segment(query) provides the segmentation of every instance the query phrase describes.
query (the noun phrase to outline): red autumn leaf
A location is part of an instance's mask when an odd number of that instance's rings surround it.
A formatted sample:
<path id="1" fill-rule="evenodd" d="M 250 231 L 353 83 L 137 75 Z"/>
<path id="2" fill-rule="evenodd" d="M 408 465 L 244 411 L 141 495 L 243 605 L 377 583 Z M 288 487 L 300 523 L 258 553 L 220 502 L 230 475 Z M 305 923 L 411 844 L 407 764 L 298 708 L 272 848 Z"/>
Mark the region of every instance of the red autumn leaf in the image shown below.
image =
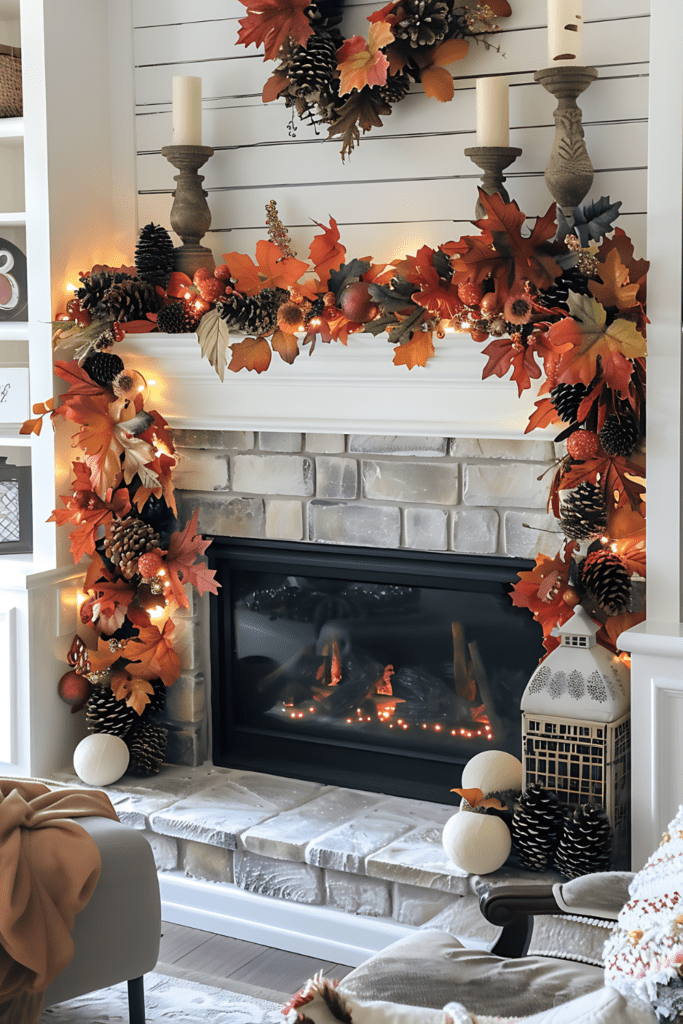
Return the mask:
<path id="1" fill-rule="evenodd" d="M 339 242 L 340 236 L 336 220 L 330 216 L 330 226 L 326 227 L 318 222 L 314 222 L 322 229 L 323 234 L 314 236 L 309 249 L 309 258 L 322 284 L 326 286 L 332 270 L 338 270 L 344 261 L 346 250 L 345 246 Z"/>
<path id="2" fill-rule="evenodd" d="M 275 60 L 287 37 L 291 36 L 300 46 L 305 46 L 313 31 L 308 18 L 304 12 L 309 5 L 307 0 L 239 0 L 249 12 L 246 18 L 239 19 L 240 29 L 237 42 L 247 47 L 253 43 L 257 46 L 264 45 L 265 60 Z"/>
<path id="3" fill-rule="evenodd" d="M 393 360 L 394 365 L 404 365 L 411 369 L 417 366 L 426 366 L 427 360 L 435 354 L 432 338 L 432 331 L 424 331 L 417 329 L 413 334 L 411 339 L 406 344 L 395 346 Z"/>
<path id="4" fill-rule="evenodd" d="M 208 568 L 203 561 L 197 562 L 198 557 L 204 554 L 210 543 L 197 534 L 198 510 L 196 510 L 182 531 L 176 531 L 171 536 L 167 553 L 164 558 L 164 565 L 169 577 L 174 598 L 181 607 L 190 606 L 183 586 L 189 583 L 194 586 L 201 596 L 206 592 L 217 593 L 219 585 L 215 580 L 215 571 Z"/>
<path id="5" fill-rule="evenodd" d="M 138 715 L 142 715 L 146 705 L 150 703 L 150 695 L 154 695 L 154 687 L 148 680 L 132 676 L 124 670 L 118 670 L 112 674 L 111 683 L 111 689 L 114 696 L 117 700 L 125 700 L 127 705 L 133 708 Z"/>
<path id="6" fill-rule="evenodd" d="M 365 19 L 371 23 L 387 21 L 388 23 L 390 20 L 389 15 L 397 6 L 396 0 L 393 0 L 382 8 L 375 11 Z"/>
<path id="7" fill-rule="evenodd" d="M 178 298 L 185 298 L 187 291 L 193 292 L 193 282 L 189 276 L 179 271 L 174 271 L 171 275 L 168 285 L 166 289 L 166 294 L 171 297 Z"/>
<path id="8" fill-rule="evenodd" d="M 605 456 L 576 463 L 561 472 L 558 482 L 558 489 L 574 488 L 585 481 L 604 488 L 605 500 L 609 512 L 628 505 L 636 511 L 640 511 L 645 489 L 645 471 L 644 456 L 632 455 L 629 459 L 619 456 Z"/>
<path id="9" fill-rule="evenodd" d="M 607 324 L 607 312 L 594 298 L 570 292 L 568 300 L 570 315 L 549 328 L 548 337 L 552 344 L 558 346 L 567 344 L 571 346 L 563 355 L 557 368 L 557 380 L 564 383 L 589 385 L 601 368 L 604 383 L 625 398 L 628 393 L 634 360 L 646 356 L 646 342 L 633 321 L 620 317 Z"/>
<path id="10" fill-rule="evenodd" d="M 483 233 L 478 236 L 466 236 L 457 243 L 450 243 L 443 249 L 456 254 L 452 261 L 456 282 L 468 280 L 478 284 L 491 275 L 495 282 L 495 292 L 501 309 L 510 294 L 523 294 L 525 281 L 529 280 L 539 288 L 549 288 L 562 270 L 543 246 L 555 235 L 555 204 L 551 206 L 544 217 L 538 219 L 531 234 L 525 238 L 521 232 L 526 219 L 516 202 L 505 203 L 498 193 L 489 196 L 479 188 L 479 196 L 488 216 L 475 224 Z"/>
<path id="11" fill-rule="evenodd" d="M 527 427 L 525 429 L 525 434 L 535 429 L 540 429 L 553 423 L 561 421 L 555 407 L 549 398 L 544 398 L 535 402 L 536 408 L 535 412 L 530 415 Z"/>
<path id="12" fill-rule="evenodd" d="M 109 401 L 108 391 L 94 382 L 75 360 L 68 362 L 56 360 L 54 364 L 54 373 L 69 384 L 69 390 L 61 397 L 63 401 L 75 395 L 81 395 Z"/>
<path id="13" fill-rule="evenodd" d="M 288 364 L 292 364 L 299 354 L 298 339 L 296 335 L 285 332 L 281 330 L 277 330 L 271 340 L 272 349 Z"/>
<path id="14" fill-rule="evenodd" d="M 175 448 L 172 435 L 167 422 L 156 410 L 148 410 L 149 414 L 153 417 L 154 423 L 150 428 L 139 436 L 148 443 L 153 444 L 157 441 L 166 449 L 166 454 L 173 455 Z"/>
<path id="15" fill-rule="evenodd" d="M 360 92 L 364 87 L 382 86 L 386 84 L 389 62 L 382 50 L 395 39 L 388 22 L 376 21 L 371 24 L 368 42 L 363 36 L 355 35 L 346 40 L 337 52 L 337 64 L 340 75 L 340 96 L 349 93 L 354 89 Z"/>
<path id="16" fill-rule="evenodd" d="M 180 660 L 172 645 L 171 635 L 174 629 L 173 621 L 169 619 L 165 622 L 162 633 L 155 624 L 141 628 L 138 637 L 129 641 L 123 653 L 126 660 L 134 666 L 133 671 L 142 678 L 150 680 L 160 678 L 166 686 L 171 686 L 180 674 Z"/>
<path id="17" fill-rule="evenodd" d="M 435 251 L 427 245 L 420 248 L 414 257 L 410 256 L 396 265 L 396 271 L 404 276 L 412 283 L 420 287 L 419 295 L 413 295 L 413 300 L 434 314 L 449 320 L 463 305 L 457 294 L 457 288 L 441 278 L 433 264 Z"/>
<path id="18" fill-rule="evenodd" d="M 512 369 L 511 379 L 517 384 L 519 396 L 526 389 L 530 388 L 531 378 L 538 379 L 541 375 L 541 369 L 535 359 L 535 351 L 532 347 L 519 342 L 515 342 L 508 338 L 496 338 L 486 346 L 483 351 L 488 357 L 488 361 L 482 373 L 482 380 L 492 375 L 502 378 Z"/>
<path id="19" fill-rule="evenodd" d="M 610 517 L 608 527 L 611 543 L 611 548 L 624 562 L 629 573 L 644 576 L 646 567 L 646 525 L 645 520 L 639 512 L 627 507 L 621 507 Z"/>
<path id="20" fill-rule="evenodd" d="M 537 556 L 535 569 L 519 572 L 519 582 L 513 586 L 512 602 L 515 606 L 528 608 L 543 628 L 544 637 L 549 637 L 553 629 L 569 619 L 573 611 L 561 596 L 567 584 L 572 553 L 568 547 L 563 557 L 561 553 L 553 558 L 541 554 Z M 558 583 L 557 592 L 548 585 L 553 582 Z"/>
<path id="21" fill-rule="evenodd" d="M 144 320 L 135 320 L 127 321 L 123 324 L 123 328 L 126 334 L 130 334 L 147 333 L 155 329 L 155 323 L 146 319 Z"/>
<path id="22" fill-rule="evenodd" d="M 232 356 L 228 369 L 237 372 L 242 369 L 254 370 L 258 373 L 265 372 L 270 364 L 272 356 L 270 347 L 266 339 L 260 336 L 255 338 L 249 337 L 240 342 L 231 344 Z"/>
<path id="23" fill-rule="evenodd" d="M 267 81 L 262 90 L 262 102 L 266 103 L 274 101 L 279 96 L 281 92 L 289 86 L 291 80 L 282 72 L 276 71 Z"/>
<path id="24" fill-rule="evenodd" d="M 335 307 L 333 315 L 328 315 L 325 317 L 331 340 L 339 340 L 346 346 L 350 334 L 360 332 L 363 328 L 363 324 L 349 319 L 341 310 Z"/>
<path id="25" fill-rule="evenodd" d="M 124 518 L 131 509 L 128 490 L 124 488 L 114 491 L 108 490 L 103 501 L 91 489 L 89 468 L 83 462 L 73 462 L 75 476 L 72 495 L 60 496 L 66 508 L 54 510 L 48 521 L 63 525 L 69 522 L 76 526 L 70 535 L 72 556 L 76 565 L 85 554 L 93 555 L 99 528 L 107 525 L 114 517 Z"/>

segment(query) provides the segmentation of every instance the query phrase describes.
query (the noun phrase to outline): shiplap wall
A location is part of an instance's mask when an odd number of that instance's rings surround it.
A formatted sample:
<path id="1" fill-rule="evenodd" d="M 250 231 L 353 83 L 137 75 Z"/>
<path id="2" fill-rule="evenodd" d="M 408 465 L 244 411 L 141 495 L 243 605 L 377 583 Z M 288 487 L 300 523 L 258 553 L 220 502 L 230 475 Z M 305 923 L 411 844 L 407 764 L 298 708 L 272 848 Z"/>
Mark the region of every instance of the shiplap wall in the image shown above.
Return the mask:
<path id="1" fill-rule="evenodd" d="M 235 250 L 252 254 L 258 238 L 265 237 L 265 204 L 273 198 L 300 254 L 305 256 L 315 228 L 310 221 L 336 217 L 349 255 L 371 255 L 382 261 L 413 252 L 424 243 L 434 246 L 467 232 L 475 200 L 477 170 L 462 152 L 475 143 L 475 80 L 477 76 L 508 75 L 510 79 L 510 144 L 525 150 L 508 173 L 509 193 L 530 217 L 545 212 L 551 200 L 542 176 L 552 144 L 554 100 L 532 79 L 534 71 L 547 65 L 546 0 L 511 0 L 513 13 L 496 39 L 505 55 L 473 45 L 466 59 L 451 66 L 457 92 L 447 105 L 425 97 L 419 86 L 396 108 L 381 129 L 374 129 L 342 165 L 339 139 L 330 140 L 297 120 L 296 137 L 289 136 L 290 113 L 280 101 L 266 105 L 260 99 L 261 89 L 276 65 L 263 61 L 262 51 L 237 45 L 238 19 L 246 10 L 235 0 L 134 0 L 138 207 L 139 226 L 152 220 L 169 226 L 174 170 L 160 154 L 161 147 L 171 142 L 171 92 L 173 75 L 197 75 L 203 78 L 203 141 L 217 152 L 203 169 L 212 217 L 211 231 L 204 239 L 216 255 Z M 620 225 L 633 237 L 639 256 L 645 254 L 649 35 L 650 0 L 585 0 L 584 63 L 597 67 L 600 77 L 581 98 L 587 144 L 596 173 L 591 198 L 607 195 L 623 201 Z M 368 32 L 367 16 L 381 4 L 349 2 L 342 27 L 345 35 Z"/>

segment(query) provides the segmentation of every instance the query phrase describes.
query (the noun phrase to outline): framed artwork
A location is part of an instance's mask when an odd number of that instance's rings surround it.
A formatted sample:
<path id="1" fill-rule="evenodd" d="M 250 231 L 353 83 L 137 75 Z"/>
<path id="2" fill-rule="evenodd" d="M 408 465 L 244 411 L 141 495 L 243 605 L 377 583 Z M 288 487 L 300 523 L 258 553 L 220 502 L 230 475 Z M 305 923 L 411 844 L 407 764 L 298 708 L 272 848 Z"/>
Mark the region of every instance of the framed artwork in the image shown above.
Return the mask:
<path id="1" fill-rule="evenodd" d="M 15 244 L 6 239 L 0 238 L 0 321 L 19 320 L 25 320 L 28 302 L 27 289 L 27 267 L 25 255 Z"/>
<path id="2" fill-rule="evenodd" d="M 0 555 L 9 554 L 30 553 L 32 549 L 32 512 L 31 489 L 31 466 L 7 466 L 7 458 L 0 455 Z"/>

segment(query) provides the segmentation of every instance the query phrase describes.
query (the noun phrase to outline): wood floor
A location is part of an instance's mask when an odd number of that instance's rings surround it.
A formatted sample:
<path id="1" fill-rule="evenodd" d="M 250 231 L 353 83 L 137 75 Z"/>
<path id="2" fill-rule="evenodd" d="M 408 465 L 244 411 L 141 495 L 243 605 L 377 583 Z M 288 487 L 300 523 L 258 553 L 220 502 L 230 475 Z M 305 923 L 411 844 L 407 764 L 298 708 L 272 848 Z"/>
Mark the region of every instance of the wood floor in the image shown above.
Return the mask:
<path id="1" fill-rule="evenodd" d="M 163 921 L 159 961 L 155 969 L 158 973 L 180 977 L 201 983 L 284 1004 L 309 978 L 320 971 L 327 977 L 341 980 L 353 969 L 349 966 L 337 964 L 330 961 L 288 952 Z"/>

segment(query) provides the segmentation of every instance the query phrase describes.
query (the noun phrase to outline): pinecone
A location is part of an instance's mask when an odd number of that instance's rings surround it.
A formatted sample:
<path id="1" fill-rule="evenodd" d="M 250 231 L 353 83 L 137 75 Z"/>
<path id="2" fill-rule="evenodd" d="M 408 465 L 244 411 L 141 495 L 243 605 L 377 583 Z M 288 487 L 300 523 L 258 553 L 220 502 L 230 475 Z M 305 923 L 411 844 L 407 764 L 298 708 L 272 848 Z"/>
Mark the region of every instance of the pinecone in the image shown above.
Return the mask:
<path id="1" fill-rule="evenodd" d="M 560 383 L 550 392 L 550 400 L 564 423 L 571 423 L 576 422 L 579 406 L 588 393 L 588 389 L 583 383 L 570 384 Z"/>
<path id="2" fill-rule="evenodd" d="M 95 309 L 95 318 L 100 319 L 112 319 L 122 323 L 134 320 L 145 319 L 146 312 L 156 312 L 160 304 L 160 297 L 156 291 L 155 286 L 138 278 L 126 277 L 120 281 L 113 283 L 109 289 L 105 291 Z"/>
<path id="3" fill-rule="evenodd" d="M 600 442 L 605 452 L 611 456 L 629 456 L 637 445 L 639 437 L 639 429 L 636 420 L 629 411 L 608 416 L 599 434 Z"/>
<path id="4" fill-rule="evenodd" d="M 558 307 L 569 313 L 568 296 L 570 291 L 582 295 L 589 295 L 588 278 L 575 267 L 563 271 L 561 277 L 557 278 L 552 286 L 539 292 L 536 302 L 546 308 Z"/>
<path id="5" fill-rule="evenodd" d="M 151 722 L 142 720 L 128 739 L 130 755 L 129 769 L 143 775 L 149 775 L 158 773 L 165 754 L 168 733 L 166 729 Z"/>
<path id="6" fill-rule="evenodd" d="M 274 328 L 277 323 L 277 311 L 279 307 L 287 298 L 287 292 L 279 288 L 262 290 L 257 296 L 249 297 L 243 297 L 239 293 L 235 293 L 216 303 L 216 308 L 229 327 L 250 333 L 257 334 L 264 333 Z"/>
<path id="7" fill-rule="evenodd" d="M 586 481 L 584 481 L 571 491 L 560 507 L 560 525 L 564 534 L 571 539 L 581 541 L 592 538 L 604 532 L 607 526 L 607 510 L 603 490 Z"/>
<path id="8" fill-rule="evenodd" d="M 550 864 L 559 841 L 563 818 L 562 808 L 556 794 L 544 789 L 539 783 L 534 783 L 529 786 L 516 803 L 511 828 L 513 842 L 519 854 L 520 864 L 529 870 L 542 871 Z"/>
<path id="9" fill-rule="evenodd" d="M 404 13 L 403 18 L 393 26 L 394 37 L 408 41 L 411 48 L 434 45 L 444 39 L 448 28 L 449 6 L 441 0 L 402 0 L 401 8 Z"/>
<path id="10" fill-rule="evenodd" d="M 157 317 L 157 328 L 162 333 L 173 334 L 190 333 L 195 331 L 199 323 L 199 319 L 184 300 L 179 300 L 160 307 Z"/>
<path id="11" fill-rule="evenodd" d="M 329 89 L 329 84 L 337 70 L 337 46 L 329 32 L 319 31 L 310 36 L 305 46 L 298 46 L 286 63 L 286 69 L 290 82 L 290 92 L 306 99 Z"/>
<path id="12" fill-rule="evenodd" d="M 563 832 L 555 855 L 554 866 L 562 874 L 571 879 L 586 874 L 608 870 L 611 858 L 612 830 L 604 809 L 600 806 L 590 803 L 577 807 L 565 822 Z"/>
<path id="13" fill-rule="evenodd" d="M 139 519 L 132 517 L 122 519 L 114 519 L 107 528 L 105 543 L 105 554 L 115 564 L 126 579 L 130 579 L 136 574 L 138 556 L 160 545 L 160 536 L 151 526 Z"/>
<path id="14" fill-rule="evenodd" d="M 117 355 L 106 352 L 93 352 L 83 362 L 83 368 L 94 382 L 104 387 L 110 387 L 116 376 L 125 369 L 123 360 Z"/>
<path id="15" fill-rule="evenodd" d="M 379 88 L 381 99 L 391 105 L 401 101 L 409 92 L 411 81 L 408 75 L 401 71 L 400 73 L 387 77 L 386 84 Z"/>
<path id="16" fill-rule="evenodd" d="M 601 549 L 591 553 L 584 559 L 579 568 L 579 582 L 581 587 L 593 595 L 602 609 L 611 615 L 617 615 L 626 610 L 631 598 L 631 581 L 622 559 L 611 551 Z"/>
<path id="17" fill-rule="evenodd" d="M 155 679 L 151 681 L 155 693 L 149 695 L 149 704 L 145 706 L 145 714 L 155 715 L 160 714 L 164 711 L 166 703 L 166 687 L 161 679 Z"/>
<path id="18" fill-rule="evenodd" d="M 168 231 L 164 228 L 150 223 L 142 228 L 136 245 L 135 256 L 135 265 L 140 279 L 153 285 L 158 285 L 165 289 L 169 282 L 171 274 L 174 269 L 174 247 Z"/>
<path id="19" fill-rule="evenodd" d="M 135 710 L 127 704 L 125 700 L 118 700 L 110 688 L 96 686 L 88 700 L 86 707 L 86 719 L 88 730 L 95 733 L 107 733 L 124 738 L 130 731 L 137 716 Z"/>

